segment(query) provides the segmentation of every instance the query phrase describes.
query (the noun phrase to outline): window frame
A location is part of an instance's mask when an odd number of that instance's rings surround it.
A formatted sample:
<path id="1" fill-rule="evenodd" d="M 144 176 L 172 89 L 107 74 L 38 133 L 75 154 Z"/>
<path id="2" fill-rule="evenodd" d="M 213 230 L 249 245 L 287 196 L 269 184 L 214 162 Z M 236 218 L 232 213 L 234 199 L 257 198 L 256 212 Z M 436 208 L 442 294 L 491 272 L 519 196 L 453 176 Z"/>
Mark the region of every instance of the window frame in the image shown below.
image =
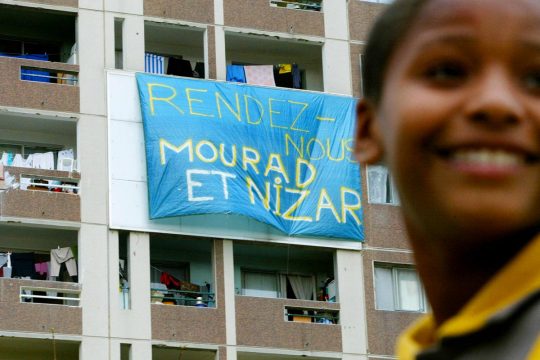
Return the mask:
<path id="1" fill-rule="evenodd" d="M 370 204 L 385 205 L 400 206 L 400 202 L 398 193 L 394 182 L 393 177 L 388 168 L 388 167 L 382 164 L 378 164 L 374 165 L 366 165 L 366 182 L 368 203 Z M 377 169 L 382 170 L 386 172 L 386 179 L 385 190 L 387 201 L 383 202 L 372 199 L 370 189 L 371 188 L 370 181 L 370 175 Z"/>
<path id="2" fill-rule="evenodd" d="M 423 285 L 414 267 L 414 266 L 406 264 L 398 264 L 379 262 L 374 261 L 373 264 L 373 284 L 374 304 L 375 310 L 382 311 L 408 312 L 413 313 L 425 313 L 429 310 L 429 305 Z M 402 304 L 402 300 L 400 297 L 400 285 L 398 276 L 400 271 L 414 271 L 417 281 L 418 287 L 419 309 L 417 310 L 403 309 Z M 376 268 L 386 269 L 391 271 L 391 277 L 392 281 L 391 285 L 392 293 L 392 301 L 393 305 L 391 309 L 387 308 L 381 308 L 379 305 L 377 285 L 376 274 Z"/>

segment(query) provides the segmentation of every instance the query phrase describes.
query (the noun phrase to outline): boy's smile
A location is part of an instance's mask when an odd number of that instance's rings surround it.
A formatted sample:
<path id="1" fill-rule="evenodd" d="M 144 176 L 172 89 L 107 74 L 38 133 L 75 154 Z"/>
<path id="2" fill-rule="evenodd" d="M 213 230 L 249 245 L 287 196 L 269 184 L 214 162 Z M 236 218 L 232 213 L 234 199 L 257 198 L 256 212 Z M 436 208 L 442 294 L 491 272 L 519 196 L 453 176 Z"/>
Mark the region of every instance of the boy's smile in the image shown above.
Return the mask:
<path id="1" fill-rule="evenodd" d="M 384 148 L 384 157 L 394 173 L 408 226 L 422 232 L 459 243 L 458 235 L 469 234 L 467 241 L 507 236 L 540 223 L 540 2 L 536 0 L 434 0 L 427 4 L 392 57 L 386 74 L 381 102 L 374 110 L 374 120 L 370 133 L 375 141 Z M 360 161 L 376 160 L 359 154 Z"/>

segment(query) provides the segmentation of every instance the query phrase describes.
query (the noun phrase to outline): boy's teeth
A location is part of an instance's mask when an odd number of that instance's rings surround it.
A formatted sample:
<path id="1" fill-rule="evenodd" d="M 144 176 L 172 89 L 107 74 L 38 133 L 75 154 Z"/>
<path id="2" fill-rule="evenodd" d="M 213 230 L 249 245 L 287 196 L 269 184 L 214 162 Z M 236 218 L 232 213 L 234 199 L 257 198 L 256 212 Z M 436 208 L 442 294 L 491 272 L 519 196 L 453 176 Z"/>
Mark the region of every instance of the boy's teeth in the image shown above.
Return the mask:
<path id="1" fill-rule="evenodd" d="M 523 157 L 515 153 L 513 153 L 503 150 L 480 149 L 476 150 L 462 150 L 456 151 L 453 155 L 454 160 L 465 163 L 483 165 L 509 166 L 518 165 L 524 162 Z"/>

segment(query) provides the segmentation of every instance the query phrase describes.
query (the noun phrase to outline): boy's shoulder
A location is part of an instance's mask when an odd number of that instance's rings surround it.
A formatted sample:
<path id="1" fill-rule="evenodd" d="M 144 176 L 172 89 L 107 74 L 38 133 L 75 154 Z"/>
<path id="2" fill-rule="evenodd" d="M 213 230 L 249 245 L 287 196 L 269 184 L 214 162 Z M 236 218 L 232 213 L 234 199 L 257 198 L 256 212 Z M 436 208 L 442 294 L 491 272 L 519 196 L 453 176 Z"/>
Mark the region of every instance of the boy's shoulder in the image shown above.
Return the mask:
<path id="1" fill-rule="evenodd" d="M 402 335 L 398 344 L 398 355 L 400 359 L 430 360 L 435 359 L 471 360 L 524 359 L 540 359 L 540 272 L 538 271 L 537 260 L 540 256 L 540 236 L 538 236 L 513 259 L 483 287 L 459 313 L 436 328 L 435 323 L 430 315 L 422 319 Z"/>

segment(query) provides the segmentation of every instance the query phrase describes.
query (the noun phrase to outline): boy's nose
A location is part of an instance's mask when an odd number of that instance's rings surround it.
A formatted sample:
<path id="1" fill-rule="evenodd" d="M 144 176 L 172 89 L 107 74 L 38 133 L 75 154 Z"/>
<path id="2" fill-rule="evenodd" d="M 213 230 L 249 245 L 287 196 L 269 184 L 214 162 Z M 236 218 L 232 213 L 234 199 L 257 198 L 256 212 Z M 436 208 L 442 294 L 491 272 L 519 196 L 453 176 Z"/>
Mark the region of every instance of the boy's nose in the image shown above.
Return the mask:
<path id="1" fill-rule="evenodd" d="M 516 124 L 523 118 L 525 111 L 519 97 L 518 90 L 514 84 L 510 74 L 507 74 L 505 70 L 497 67 L 493 67 L 483 72 L 476 80 L 473 92 L 468 100 L 468 104 L 466 109 L 467 117 L 470 121 L 490 127 L 501 127 Z"/>

